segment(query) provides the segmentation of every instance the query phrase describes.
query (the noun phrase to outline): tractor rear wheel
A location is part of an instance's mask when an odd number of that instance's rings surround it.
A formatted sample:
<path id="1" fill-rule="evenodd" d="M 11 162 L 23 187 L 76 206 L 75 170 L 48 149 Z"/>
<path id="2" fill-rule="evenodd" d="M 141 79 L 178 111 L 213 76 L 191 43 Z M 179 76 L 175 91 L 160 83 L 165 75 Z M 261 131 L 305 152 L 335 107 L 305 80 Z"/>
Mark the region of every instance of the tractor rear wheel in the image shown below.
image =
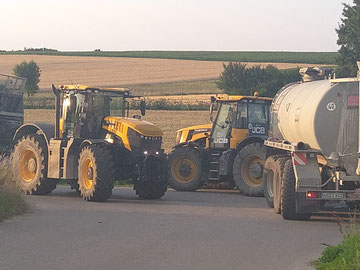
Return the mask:
<path id="1" fill-rule="evenodd" d="M 274 208 L 276 213 L 280 213 L 280 198 L 281 180 L 283 172 L 284 167 L 286 162 L 289 158 L 282 155 L 274 155 L 267 158 L 264 166 L 263 179 L 264 192 L 264 196 L 269 207 Z"/>
<path id="2" fill-rule="evenodd" d="M 240 150 L 235 158 L 233 166 L 233 178 L 240 192 L 248 196 L 263 196 L 264 194 L 262 178 L 265 159 L 266 153 L 265 146 L 259 143 L 251 143 L 246 146 Z"/>
<path id="3" fill-rule="evenodd" d="M 112 158 L 111 151 L 104 146 L 92 145 L 82 148 L 80 154 L 78 164 L 78 180 L 79 190 L 81 195 L 85 200 L 90 201 L 105 201 L 111 196 L 114 185 L 116 168 L 114 162 Z"/>
<path id="4" fill-rule="evenodd" d="M 293 167 L 292 160 L 288 159 L 285 164 L 282 178 L 281 193 L 281 213 L 282 217 L 286 220 L 307 220 L 311 218 L 311 213 L 296 213 L 296 199 L 295 184 L 296 180 Z"/>
<path id="5" fill-rule="evenodd" d="M 12 156 L 12 165 L 15 179 L 19 187 L 28 194 L 45 195 L 52 192 L 56 188 L 57 180 L 47 179 L 48 157 L 47 147 L 45 139 L 41 135 L 31 134 L 20 139 L 15 146 Z"/>
<path id="6" fill-rule="evenodd" d="M 196 150 L 192 148 L 188 147 L 189 148 L 184 147 L 182 148 L 178 148 L 172 151 L 169 156 L 170 174 L 169 181 L 169 185 L 176 190 L 181 191 L 194 191 L 201 187 L 203 184 L 201 166 L 201 160 L 200 153 Z"/>

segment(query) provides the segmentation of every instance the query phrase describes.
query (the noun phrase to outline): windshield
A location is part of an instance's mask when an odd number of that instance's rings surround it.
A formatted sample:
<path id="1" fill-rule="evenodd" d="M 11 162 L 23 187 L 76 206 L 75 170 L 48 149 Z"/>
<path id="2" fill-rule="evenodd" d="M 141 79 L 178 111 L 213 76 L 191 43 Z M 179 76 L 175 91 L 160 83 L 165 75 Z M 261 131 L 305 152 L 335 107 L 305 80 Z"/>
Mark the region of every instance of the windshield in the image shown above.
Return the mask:
<path id="1" fill-rule="evenodd" d="M 110 102 L 110 115 L 112 116 L 123 117 L 125 116 L 126 102 L 124 97 L 111 97 Z"/>

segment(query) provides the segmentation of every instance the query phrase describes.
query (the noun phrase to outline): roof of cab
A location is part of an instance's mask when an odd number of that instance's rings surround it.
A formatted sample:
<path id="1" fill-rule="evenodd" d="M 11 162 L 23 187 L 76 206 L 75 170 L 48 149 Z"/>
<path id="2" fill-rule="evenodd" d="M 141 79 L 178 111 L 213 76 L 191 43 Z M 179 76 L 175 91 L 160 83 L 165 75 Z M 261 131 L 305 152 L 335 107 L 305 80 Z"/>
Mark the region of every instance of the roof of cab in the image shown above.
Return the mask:
<path id="1" fill-rule="evenodd" d="M 271 98 L 266 97 L 252 96 L 238 96 L 233 95 L 229 96 L 220 96 L 216 97 L 216 100 L 219 101 L 240 101 L 244 99 L 261 100 L 270 101 L 273 99 Z"/>
<path id="2" fill-rule="evenodd" d="M 59 88 L 59 90 L 67 90 L 86 91 L 88 90 L 93 91 L 106 92 L 123 93 L 129 93 L 129 89 L 125 88 L 103 88 L 93 87 L 85 85 L 61 85 Z"/>

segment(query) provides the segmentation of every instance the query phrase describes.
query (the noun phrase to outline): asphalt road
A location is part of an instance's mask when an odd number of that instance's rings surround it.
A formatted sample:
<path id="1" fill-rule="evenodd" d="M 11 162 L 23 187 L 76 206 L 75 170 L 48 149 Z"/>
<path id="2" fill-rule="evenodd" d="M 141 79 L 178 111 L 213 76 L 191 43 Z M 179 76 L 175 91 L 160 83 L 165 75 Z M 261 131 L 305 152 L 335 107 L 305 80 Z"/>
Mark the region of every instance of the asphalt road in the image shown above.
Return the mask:
<path id="1" fill-rule="evenodd" d="M 105 203 L 93 203 L 84 201 L 67 187 L 58 187 L 50 196 L 27 196 L 32 205 L 32 213 L 12 219 L 0 224 L 0 269 L 52 270 L 91 269 L 151 270 L 182 269 L 208 270 L 253 269 L 312 269 L 309 263 L 320 256 L 326 244 L 335 244 L 341 241 L 341 235 L 331 218 L 316 217 L 309 221 L 286 221 L 267 207 L 264 198 L 253 198 L 242 196 L 236 192 L 206 191 L 191 192 L 187 193 L 170 190 L 161 200 L 145 201 L 137 199 L 132 188 L 115 188 L 111 199 Z"/>

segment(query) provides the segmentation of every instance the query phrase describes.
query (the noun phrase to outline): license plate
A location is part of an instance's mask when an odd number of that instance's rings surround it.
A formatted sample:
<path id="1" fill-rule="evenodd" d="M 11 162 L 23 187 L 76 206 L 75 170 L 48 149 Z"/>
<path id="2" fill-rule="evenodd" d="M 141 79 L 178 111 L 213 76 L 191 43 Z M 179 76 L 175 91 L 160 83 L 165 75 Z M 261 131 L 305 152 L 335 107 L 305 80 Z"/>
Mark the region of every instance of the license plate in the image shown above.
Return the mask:
<path id="1" fill-rule="evenodd" d="M 345 193 L 331 192 L 332 193 L 328 192 L 322 192 L 321 194 L 321 198 L 324 199 L 344 199 L 345 197 Z"/>

